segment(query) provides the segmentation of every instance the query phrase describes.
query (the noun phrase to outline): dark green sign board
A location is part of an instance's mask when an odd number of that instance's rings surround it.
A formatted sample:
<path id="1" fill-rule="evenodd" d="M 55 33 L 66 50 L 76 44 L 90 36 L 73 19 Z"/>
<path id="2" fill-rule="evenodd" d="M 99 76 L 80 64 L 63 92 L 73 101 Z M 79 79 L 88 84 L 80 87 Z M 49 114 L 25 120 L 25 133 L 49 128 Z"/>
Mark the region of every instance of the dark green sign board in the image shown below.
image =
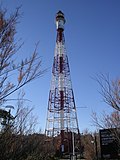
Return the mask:
<path id="1" fill-rule="evenodd" d="M 114 128 L 110 129 L 106 129 L 100 130 L 100 140 L 101 154 L 101 158 L 104 159 L 120 159 L 119 150 L 120 145 L 119 143 L 120 137 L 120 133 L 119 135 L 120 131 L 118 134 L 118 129 L 113 129 Z"/>

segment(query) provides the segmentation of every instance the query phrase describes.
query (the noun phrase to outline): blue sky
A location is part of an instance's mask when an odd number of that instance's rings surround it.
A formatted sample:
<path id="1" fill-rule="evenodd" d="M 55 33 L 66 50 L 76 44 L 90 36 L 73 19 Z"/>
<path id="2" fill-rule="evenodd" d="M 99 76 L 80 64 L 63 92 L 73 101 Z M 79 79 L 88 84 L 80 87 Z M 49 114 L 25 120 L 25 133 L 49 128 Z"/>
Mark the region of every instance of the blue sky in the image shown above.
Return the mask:
<path id="1" fill-rule="evenodd" d="M 79 126 L 81 133 L 85 128 L 93 129 L 91 121 L 91 115 L 92 111 L 96 111 L 99 115 L 103 110 L 107 112 L 111 110 L 107 106 L 104 102 L 103 104 L 102 98 L 98 91 L 100 90 L 99 86 L 96 81 L 91 78 L 100 73 L 109 73 L 112 79 L 120 77 L 119 63 L 120 59 L 120 0 L 30 0 L 1 0 L 3 6 L 7 8 L 10 13 L 14 11 L 16 7 L 22 5 L 21 11 L 22 15 L 20 19 L 20 23 L 17 25 L 17 38 L 22 38 L 22 41 L 25 43 L 20 52 L 21 52 L 23 57 L 29 56 L 34 49 L 36 43 L 39 41 L 38 51 L 43 63 L 41 68 L 49 68 L 47 73 L 44 74 L 44 76 L 28 85 L 24 89 L 26 93 L 26 97 L 32 101 L 31 105 L 35 106 L 34 113 L 38 118 L 39 123 L 43 131 L 45 126 L 47 111 L 48 97 L 50 88 L 51 76 L 51 69 L 53 61 L 54 52 L 56 37 L 55 15 L 60 9 L 64 12 L 66 20 L 65 29 L 65 35 L 67 54 L 69 59 L 69 63 L 71 72 L 71 77 L 73 89 L 74 92 L 78 115 Z M 86 108 L 79 108 L 81 107 L 88 107 Z"/>

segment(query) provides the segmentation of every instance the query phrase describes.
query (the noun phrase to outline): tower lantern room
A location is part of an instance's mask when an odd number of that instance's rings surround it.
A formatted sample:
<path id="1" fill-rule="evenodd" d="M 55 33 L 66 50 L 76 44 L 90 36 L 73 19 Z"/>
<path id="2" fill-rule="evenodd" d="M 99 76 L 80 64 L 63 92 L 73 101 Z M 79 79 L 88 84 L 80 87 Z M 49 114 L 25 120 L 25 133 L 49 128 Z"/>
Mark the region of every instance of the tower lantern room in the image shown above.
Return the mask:
<path id="1" fill-rule="evenodd" d="M 60 11 L 56 14 L 56 26 L 57 30 L 61 29 L 64 30 L 64 26 L 65 22 L 64 14 Z"/>

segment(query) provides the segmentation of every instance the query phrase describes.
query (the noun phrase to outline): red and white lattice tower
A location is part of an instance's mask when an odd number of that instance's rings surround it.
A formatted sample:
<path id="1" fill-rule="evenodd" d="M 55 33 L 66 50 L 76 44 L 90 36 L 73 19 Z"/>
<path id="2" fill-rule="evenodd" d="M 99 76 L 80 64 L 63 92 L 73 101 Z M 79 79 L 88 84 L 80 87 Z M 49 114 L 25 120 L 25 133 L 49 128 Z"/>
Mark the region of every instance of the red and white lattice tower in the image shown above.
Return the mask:
<path id="1" fill-rule="evenodd" d="M 70 75 L 70 71 L 67 54 L 66 53 L 65 43 L 64 32 L 64 28 L 65 20 L 64 15 L 60 10 L 56 15 L 56 22 L 57 34 L 55 51 L 52 72 L 52 77 L 51 86 L 49 94 L 48 109 L 46 125 L 46 130 L 45 131 L 47 136 L 50 136 L 55 137 L 60 136 L 61 140 L 60 145 L 62 149 L 60 149 L 64 152 L 65 145 L 65 141 L 69 140 L 69 146 L 73 143 L 70 144 L 70 141 L 73 141 L 73 139 L 67 138 L 71 136 L 66 135 L 74 133 L 74 135 L 78 135 L 79 133 L 78 122 L 77 117 L 76 108 L 73 91 L 71 81 Z M 74 143 L 75 143 L 75 139 L 74 139 Z M 72 137 L 75 138 L 75 137 L 76 136 Z"/>

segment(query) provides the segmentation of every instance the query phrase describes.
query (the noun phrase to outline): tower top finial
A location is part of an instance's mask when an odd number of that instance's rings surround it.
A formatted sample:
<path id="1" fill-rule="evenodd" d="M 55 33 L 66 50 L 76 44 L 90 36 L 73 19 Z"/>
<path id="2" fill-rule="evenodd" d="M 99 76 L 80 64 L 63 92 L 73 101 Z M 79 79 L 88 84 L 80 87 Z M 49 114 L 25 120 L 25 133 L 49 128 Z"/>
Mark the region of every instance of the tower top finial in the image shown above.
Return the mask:
<path id="1" fill-rule="evenodd" d="M 59 10 L 56 15 L 56 24 L 57 30 L 60 29 L 64 30 L 64 25 L 66 21 L 65 22 L 64 13 L 63 12 Z"/>
<path id="2" fill-rule="evenodd" d="M 59 16 L 59 14 L 64 15 L 64 14 L 60 9 L 57 13 Z"/>

